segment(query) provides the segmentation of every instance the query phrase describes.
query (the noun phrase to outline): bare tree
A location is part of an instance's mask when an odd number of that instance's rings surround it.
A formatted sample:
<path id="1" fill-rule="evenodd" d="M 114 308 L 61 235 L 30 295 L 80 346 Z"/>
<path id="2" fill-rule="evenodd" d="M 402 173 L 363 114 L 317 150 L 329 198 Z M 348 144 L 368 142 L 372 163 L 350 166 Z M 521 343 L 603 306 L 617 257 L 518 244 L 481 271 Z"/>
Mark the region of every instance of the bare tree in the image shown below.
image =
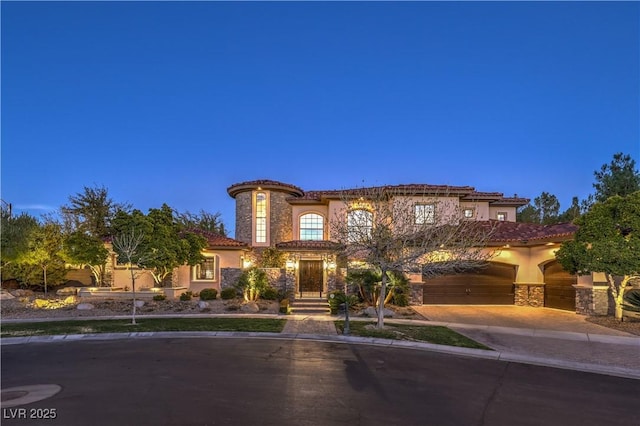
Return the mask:
<path id="1" fill-rule="evenodd" d="M 332 239 L 341 243 L 343 254 L 351 261 L 359 261 L 379 269 L 382 276 L 377 309 L 377 328 L 384 328 L 384 305 L 390 271 L 417 272 L 430 276 L 460 272 L 484 265 L 493 253 L 484 249 L 495 228 L 494 222 L 465 219 L 461 213 L 456 196 L 447 194 L 447 187 L 402 185 L 354 189 L 340 192 L 341 207 L 336 210 L 336 217 L 332 222 Z"/>
<path id="2" fill-rule="evenodd" d="M 131 275 L 133 300 L 132 317 L 132 324 L 136 325 L 136 302 L 135 279 L 136 276 L 133 269 L 133 265 L 142 263 L 144 259 L 144 253 L 141 253 L 139 248 L 144 239 L 144 233 L 132 230 L 128 232 L 119 234 L 113 238 L 113 247 L 117 254 L 120 264 L 120 260 L 125 260 Z"/>

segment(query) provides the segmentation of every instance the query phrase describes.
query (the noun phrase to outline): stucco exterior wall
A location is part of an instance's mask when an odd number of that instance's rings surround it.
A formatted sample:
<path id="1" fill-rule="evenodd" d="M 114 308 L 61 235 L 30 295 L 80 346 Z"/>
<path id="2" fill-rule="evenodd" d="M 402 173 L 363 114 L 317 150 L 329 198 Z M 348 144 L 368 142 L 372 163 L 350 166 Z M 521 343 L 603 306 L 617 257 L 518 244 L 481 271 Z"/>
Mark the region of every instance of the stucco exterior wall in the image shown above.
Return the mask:
<path id="1" fill-rule="evenodd" d="M 507 214 L 507 221 L 511 222 L 515 222 L 516 220 L 516 207 L 507 207 L 497 206 L 499 207 L 490 206 L 489 209 L 489 219 L 497 219 L 497 213 L 500 212 L 506 212 Z"/>
<path id="2" fill-rule="evenodd" d="M 132 289 L 132 283 L 130 271 L 123 267 L 119 266 L 113 269 L 113 287 L 119 287 Z M 140 269 L 134 269 L 136 291 L 144 287 L 151 288 L 155 286 L 152 274 L 148 271 Z"/>
<path id="3" fill-rule="evenodd" d="M 478 220 L 490 220 L 490 213 L 489 206 L 488 202 L 466 202 L 462 201 L 464 202 L 460 202 L 460 209 L 461 211 L 468 208 L 474 209 L 475 213 L 473 219 Z"/>
<path id="4" fill-rule="evenodd" d="M 328 206 L 324 205 L 295 205 L 291 207 L 292 223 L 292 240 L 300 240 L 300 216 L 310 213 L 314 213 L 323 216 L 324 220 L 324 239 L 327 239 L 329 234 L 328 232 L 329 224 Z"/>

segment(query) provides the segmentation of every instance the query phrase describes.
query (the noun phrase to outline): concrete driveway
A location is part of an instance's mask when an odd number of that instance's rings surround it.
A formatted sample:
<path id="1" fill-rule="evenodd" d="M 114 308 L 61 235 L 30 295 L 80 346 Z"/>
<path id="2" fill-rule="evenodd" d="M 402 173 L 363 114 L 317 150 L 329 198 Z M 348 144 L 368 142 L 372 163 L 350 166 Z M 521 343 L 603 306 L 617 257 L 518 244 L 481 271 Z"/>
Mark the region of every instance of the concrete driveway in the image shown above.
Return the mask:
<path id="1" fill-rule="evenodd" d="M 512 306 L 459 305 L 425 305 L 412 307 L 428 320 L 447 323 L 504 327 L 560 331 L 593 334 L 621 336 L 629 336 L 629 334 L 591 323 L 586 321 L 586 317 L 572 312 L 548 308 L 539 308 Z"/>

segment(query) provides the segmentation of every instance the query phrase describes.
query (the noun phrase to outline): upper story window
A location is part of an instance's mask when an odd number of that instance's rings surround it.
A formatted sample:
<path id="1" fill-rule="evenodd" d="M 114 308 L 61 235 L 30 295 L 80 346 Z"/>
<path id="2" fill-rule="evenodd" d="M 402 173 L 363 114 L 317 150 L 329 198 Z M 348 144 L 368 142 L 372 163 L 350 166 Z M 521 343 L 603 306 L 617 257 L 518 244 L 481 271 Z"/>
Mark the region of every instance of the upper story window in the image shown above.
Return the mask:
<path id="1" fill-rule="evenodd" d="M 310 214 L 305 214 L 300 217 L 299 227 L 300 229 L 300 240 L 323 240 L 324 234 L 324 218 L 320 215 L 313 213 L 308 213 Z"/>
<path id="2" fill-rule="evenodd" d="M 265 243 L 267 236 L 267 203 L 266 194 L 262 192 L 256 193 L 255 228 L 255 241 L 258 243 Z"/>
<path id="3" fill-rule="evenodd" d="M 496 217 L 498 221 L 507 221 L 507 212 L 498 212 Z"/>
<path id="4" fill-rule="evenodd" d="M 431 224 L 435 223 L 435 204 L 415 204 L 414 209 L 414 218 L 415 224 L 420 225 L 427 224 Z"/>
<path id="5" fill-rule="evenodd" d="M 350 242 L 355 242 L 370 238 L 373 224 L 373 214 L 367 210 L 359 209 L 348 211 L 347 217 L 348 237 Z"/>
<path id="6" fill-rule="evenodd" d="M 215 257 L 207 257 L 203 262 L 195 266 L 194 267 L 194 280 L 203 281 L 215 281 L 217 276 L 216 271 L 216 261 Z"/>
<path id="7" fill-rule="evenodd" d="M 475 212 L 473 208 L 465 208 L 463 211 L 463 217 L 467 219 L 470 219 L 474 217 L 474 214 Z"/>

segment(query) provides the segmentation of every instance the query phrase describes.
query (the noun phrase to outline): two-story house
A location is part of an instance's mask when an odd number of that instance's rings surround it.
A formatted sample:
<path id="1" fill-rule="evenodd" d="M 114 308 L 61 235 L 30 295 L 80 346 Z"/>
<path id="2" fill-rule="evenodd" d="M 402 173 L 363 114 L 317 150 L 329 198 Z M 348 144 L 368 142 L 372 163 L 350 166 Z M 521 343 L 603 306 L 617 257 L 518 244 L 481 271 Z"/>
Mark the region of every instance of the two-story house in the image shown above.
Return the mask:
<path id="1" fill-rule="evenodd" d="M 530 306 L 545 306 L 588 313 L 593 310 L 594 289 L 592 284 L 578 285 L 578 277 L 567 274 L 555 260 L 555 252 L 563 241 L 571 238 L 577 227 L 570 224 L 546 225 L 516 223 L 516 209 L 529 203 L 528 199 L 515 196 L 507 197 L 498 192 L 481 192 L 470 186 L 412 185 L 387 186 L 390 194 L 398 194 L 400 188 L 402 196 L 411 198 L 416 220 L 430 220 L 436 216 L 436 209 L 446 206 L 459 212 L 463 220 L 495 221 L 495 230 L 485 250 L 492 251 L 492 257 L 489 266 L 470 273 L 447 275 L 430 279 L 412 275 L 412 303 L 435 304 L 512 304 Z M 336 239 L 332 237 L 332 220 L 350 220 L 344 216 L 344 194 L 354 189 L 304 191 L 295 185 L 269 180 L 257 180 L 230 185 L 226 192 L 236 200 L 236 239 L 259 251 L 267 247 L 274 247 L 286 254 L 286 269 L 290 288 L 301 297 L 308 293 L 319 295 L 342 286 L 344 272 L 336 262 Z"/>

